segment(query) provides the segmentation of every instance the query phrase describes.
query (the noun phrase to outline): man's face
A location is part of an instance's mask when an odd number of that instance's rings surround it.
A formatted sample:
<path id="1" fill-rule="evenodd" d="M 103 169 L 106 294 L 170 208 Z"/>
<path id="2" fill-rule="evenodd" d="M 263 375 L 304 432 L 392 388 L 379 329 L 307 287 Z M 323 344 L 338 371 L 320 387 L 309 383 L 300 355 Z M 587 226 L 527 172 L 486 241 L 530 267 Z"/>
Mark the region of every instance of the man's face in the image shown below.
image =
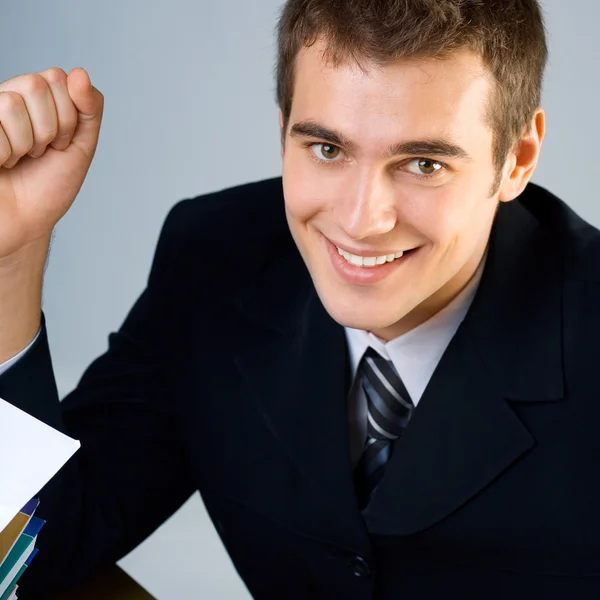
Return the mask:
<path id="1" fill-rule="evenodd" d="M 497 196 L 489 196 L 495 173 L 493 161 L 493 133 L 483 119 L 491 84 L 479 58 L 465 50 L 446 60 L 403 60 L 382 68 L 369 68 L 366 74 L 353 64 L 334 68 L 323 63 L 321 42 L 298 55 L 293 103 L 283 151 L 283 182 L 288 224 L 324 306 L 333 318 L 343 325 L 370 331 L 388 340 L 422 323 L 446 305 L 469 281 L 484 254 L 497 205 Z"/>

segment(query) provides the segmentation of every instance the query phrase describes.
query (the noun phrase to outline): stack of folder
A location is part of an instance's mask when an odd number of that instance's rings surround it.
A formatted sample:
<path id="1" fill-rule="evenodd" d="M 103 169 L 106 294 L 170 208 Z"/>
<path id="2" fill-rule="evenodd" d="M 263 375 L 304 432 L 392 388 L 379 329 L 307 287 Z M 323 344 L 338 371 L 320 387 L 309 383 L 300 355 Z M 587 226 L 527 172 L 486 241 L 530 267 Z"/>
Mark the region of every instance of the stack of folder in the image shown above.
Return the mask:
<path id="1" fill-rule="evenodd" d="M 20 511 L 0 533 L 0 600 L 17 600 L 18 581 L 34 558 L 38 551 L 36 547 L 37 536 L 45 523 L 45 521 L 33 515 L 39 504 L 39 500 L 33 499 L 24 506 Z"/>
<path id="2" fill-rule="evenodd" d="M 79 441 L 72 439 L 0 398 L 0 600 L 13 600 L 17 598 L 18 582 L 37 553 L 37 537 L 46 522 L 34 515 L 40 501 L 35 498 L 46 484 L 80 447 Z"/>

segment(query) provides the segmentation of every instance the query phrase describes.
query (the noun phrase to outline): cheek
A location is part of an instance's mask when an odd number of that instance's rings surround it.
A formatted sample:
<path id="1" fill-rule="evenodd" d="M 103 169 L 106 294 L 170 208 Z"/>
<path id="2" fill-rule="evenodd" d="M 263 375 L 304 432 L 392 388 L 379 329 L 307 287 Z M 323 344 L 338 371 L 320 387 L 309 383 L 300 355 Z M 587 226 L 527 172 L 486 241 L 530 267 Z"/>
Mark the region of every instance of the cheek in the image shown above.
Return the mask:
<path id="1" fill-rule="evenodd" d="M 468 245 L 475 239 L 484 228 L 484 224 L 488 218 L 488 210 L 485 196 L 460 184 L 440 187 L 423 195 L 417 201 L 407 204 L 410 208 L 410 215 L 406 217 L 422 234 L 440 249 Z"/>
<path id="2" fill-rule="evenodd" d="M 461 226 L 461 217 L 453 193 L 441 187 L 436 189 L 422 190 L 403 198 L 397 205 L 399 221 L 408 224 L 419 232 L 422 237 L 431 242 L 434 246 L 443 247 L 453 240 Z"/>
<path id="3" fill-rule="evenodd" d="M 302 223 L 307 222 L 323 209 L 323 201 L 319 194 L 315 190 L 308 187 L 304 188 L 292 181 L 288 181 L 284 186 L 284 192 L 286 211 L 289 218 L 296 222 Z"/>
<path id="4" fill-rule="evenodd" d="M 294 156 L 293 150 L 284 157 L 282 173 L 286 210 L 290 218 L 299 222 L 307 221 L 318 213 L 327 209 L 329 195 L 327 189 L 315 181 L 314 166 L 306 163 L 307 161 Z"/>

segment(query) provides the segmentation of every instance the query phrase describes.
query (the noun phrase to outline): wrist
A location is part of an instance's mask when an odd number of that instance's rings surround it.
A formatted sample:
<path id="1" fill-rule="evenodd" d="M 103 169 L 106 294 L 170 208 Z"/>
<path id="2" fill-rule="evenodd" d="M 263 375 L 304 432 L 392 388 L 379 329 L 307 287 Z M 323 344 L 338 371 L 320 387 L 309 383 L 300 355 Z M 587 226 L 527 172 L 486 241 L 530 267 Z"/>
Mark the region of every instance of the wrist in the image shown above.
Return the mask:
<path id="1" fill-rule="evenodd" d="M 36 336 L 41 324 L 41 305 L 43 277 L 50 237 L 44 240 L 38 240 L 29 244 L 10 256 L 0 258 L 0 363 L 7 361 L 26 347 Z"/>
<path id="2" fill-rule="evenodd" d="M 39 271 L 41 265 L 42 274 L 48 252 L 52 233 L 31 241 L 11 254 L 6 256 L 0 256 L 0 277 L 10 277 L 18 273 L 23 274 L 31 272 Z"/>

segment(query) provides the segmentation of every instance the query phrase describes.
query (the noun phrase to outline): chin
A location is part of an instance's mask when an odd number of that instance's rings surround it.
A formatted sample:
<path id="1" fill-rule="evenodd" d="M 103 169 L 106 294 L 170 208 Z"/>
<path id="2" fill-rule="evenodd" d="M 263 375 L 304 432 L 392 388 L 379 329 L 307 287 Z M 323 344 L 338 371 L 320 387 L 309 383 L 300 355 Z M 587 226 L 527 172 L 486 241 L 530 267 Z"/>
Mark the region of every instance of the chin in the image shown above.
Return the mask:
<path id="1" fill-rule="evenodd" d="M 319 293 L 320 298 L 323 305 L 328 313 L 337 323 L 345 327 L 369 331 L 382 330 L 387 328 L 393 325 L 402 318 L 402 315 L 395 314 L 391 314 L 391 311 L 383 311 L 372 303 L 358 300 L 355 298 L 340 299 Z"/>

